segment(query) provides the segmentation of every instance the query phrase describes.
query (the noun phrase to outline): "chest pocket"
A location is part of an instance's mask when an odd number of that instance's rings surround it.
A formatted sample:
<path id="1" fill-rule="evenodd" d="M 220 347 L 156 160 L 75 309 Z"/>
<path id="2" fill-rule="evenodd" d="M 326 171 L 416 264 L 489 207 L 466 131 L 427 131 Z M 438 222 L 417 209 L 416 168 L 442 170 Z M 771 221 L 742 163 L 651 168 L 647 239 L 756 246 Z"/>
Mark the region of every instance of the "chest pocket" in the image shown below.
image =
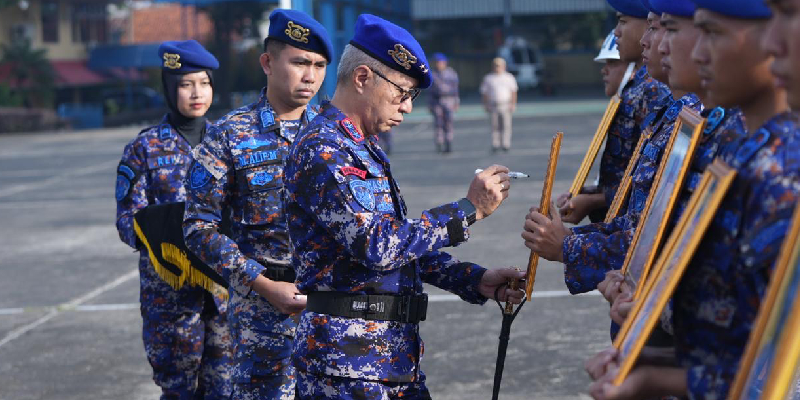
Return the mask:
<path id="1" fill-rule="evenodd" d="M 390 185 L 387 177 L 368 179 L 367 182 L 368 186 L 375 197 L 375 211 L 386 214 L 394 214 L 395 212 L 394 203 L 392 198 Z"/>
<path id="2" fill-rule="evenodd" d="M 190 162 L 190 156 L 177 152 L 155 152 L 147 156 L 147 166 L 149 183 L 148 194 L 154 197 L 157 202 L 183 200 L 185 193 L 183 190 L 184 179 Z"/>
<path id="3" fill-rule="evenodd" d="M 284 176 L 283 163 L 285 148 L 272 147 L 247 151 L 237 156 L 235 163 L 236 187 L 241 206 L 240 223 L 247 225 L 256 225 L 273 224 L 283 220 L 283 180 Z"/>

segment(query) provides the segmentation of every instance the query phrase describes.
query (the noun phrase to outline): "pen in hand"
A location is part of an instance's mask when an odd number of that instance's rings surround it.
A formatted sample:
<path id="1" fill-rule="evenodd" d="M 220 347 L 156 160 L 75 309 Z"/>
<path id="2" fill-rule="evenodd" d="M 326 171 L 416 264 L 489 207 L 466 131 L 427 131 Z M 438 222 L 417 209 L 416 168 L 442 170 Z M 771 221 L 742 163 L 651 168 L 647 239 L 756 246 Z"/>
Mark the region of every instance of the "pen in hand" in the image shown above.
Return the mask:
<path id="1" fill-rule="evenodd" d="M 526 178 L 530 177 L 529 175 L 521 172 L 519 172 L 512 171 L 508 173 L 509 177 L 515 179 L 522 178 Z M 484 171 L 482 170 L 484 169 L 476 169 L 474 174 L 478 174 Z"/>

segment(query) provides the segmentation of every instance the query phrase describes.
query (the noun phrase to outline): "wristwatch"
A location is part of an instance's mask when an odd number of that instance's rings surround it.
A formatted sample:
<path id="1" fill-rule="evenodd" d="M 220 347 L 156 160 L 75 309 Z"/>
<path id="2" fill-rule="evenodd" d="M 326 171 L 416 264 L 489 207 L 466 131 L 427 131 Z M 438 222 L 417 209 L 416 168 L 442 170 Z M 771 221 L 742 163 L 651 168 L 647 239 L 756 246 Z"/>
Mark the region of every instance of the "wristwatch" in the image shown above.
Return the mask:
<path id="1" fill-rule="evenodd" d="M 475 207 L 470 200 L 466 198 L 462 198 L 457 202 L 457 206 L 466 214 L 467 225 L 471 225 L 476 222 L 477 216 L 477 211 Z"/>

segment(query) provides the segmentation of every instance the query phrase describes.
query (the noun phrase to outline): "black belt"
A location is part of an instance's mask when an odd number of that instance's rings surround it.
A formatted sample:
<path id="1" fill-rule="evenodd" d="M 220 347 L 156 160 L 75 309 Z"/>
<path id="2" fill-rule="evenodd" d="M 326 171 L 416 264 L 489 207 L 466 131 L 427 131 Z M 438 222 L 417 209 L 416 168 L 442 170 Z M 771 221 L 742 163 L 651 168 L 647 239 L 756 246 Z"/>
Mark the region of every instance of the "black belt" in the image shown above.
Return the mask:
<path id="1" fill-rule="evenodd" d="M 294 283 L 296 276 L 294 269 L 288 266 L 284 266 L 268 265 L 266 269 L 262 273 L 262 275 L 273 281 L 290 282 Z"/>
<path id="2" fill-rule="evenodd" d="M 308 295 L 306 309 L 312 312 L 350 318 L 358 318 L 368 320 L 394 321 L 408 323 L 417 323 L 426 319 L 428 299 L 427 294 L 409 295 L 358 295 L 336 292 L 313 292 Z"/>

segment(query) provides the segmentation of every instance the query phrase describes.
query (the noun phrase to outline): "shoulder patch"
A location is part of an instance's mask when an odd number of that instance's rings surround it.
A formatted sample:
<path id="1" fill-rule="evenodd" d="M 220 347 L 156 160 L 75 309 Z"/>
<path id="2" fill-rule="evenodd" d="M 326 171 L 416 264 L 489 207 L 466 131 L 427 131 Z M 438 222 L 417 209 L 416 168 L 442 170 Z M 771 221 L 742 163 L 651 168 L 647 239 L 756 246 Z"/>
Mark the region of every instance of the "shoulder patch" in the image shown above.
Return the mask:
<path id="1" fill-rule="evenodd" d="M 369 211 L 373 211 L 375 207 L 375 198 L 369 184 L 366 181 L 354 179 L 348 183 L 349 188 L 357 202 L 365 209 Z"/>
<path id="2" fill-rule="evenodd" d="M 117 201 L 121 201 L 128 197 L 130 190 L 135 183 L 139 175 L 139 173 L 129 164 L 123 161 L 118 164 L 117 171 L 117 175 L 115 187 L 115 197 Z"/>
<path id="3" fill-rule="evenodd" d="M 364 140 L 364 137 L 349 118 L 345 118 L 340 121 L 340 124 L 344 130 L 355 142 L 360 143 Z"/>
<path id="4" fill-rule="evenodd" d="M 190 189 L 197 189 L 204 186 L 209 182 L 210 182 L 211 176 L 210 172 L 202 165 L 198 162 L 195 162 L 192 167 L 190 174 Z"/>
<path id="5" fill-rule="evenodd" d="M 360 177 L 361 179 L 365 179 L 367 172 L 367 171 L 355 167 L 347 166 L 342 166 L 340 169 L 343 176 L 354 175 Z"/>

